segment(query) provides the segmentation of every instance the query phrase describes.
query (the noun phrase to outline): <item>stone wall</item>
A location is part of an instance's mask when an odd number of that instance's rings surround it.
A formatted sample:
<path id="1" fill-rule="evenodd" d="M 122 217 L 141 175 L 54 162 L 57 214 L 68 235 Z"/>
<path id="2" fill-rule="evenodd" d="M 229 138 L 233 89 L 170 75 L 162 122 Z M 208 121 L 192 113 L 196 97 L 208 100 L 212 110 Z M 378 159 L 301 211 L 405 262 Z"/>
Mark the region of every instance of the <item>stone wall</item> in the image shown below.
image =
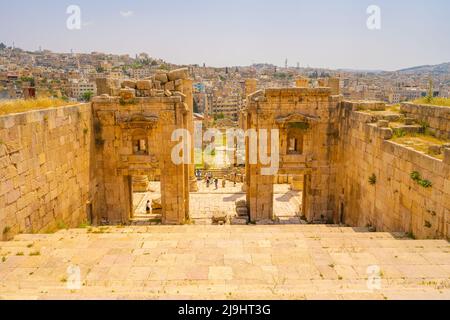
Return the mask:
<path id="1" fill-rule="evenodd" d="M 278 173 L 272 176 L 265 176 L 261 174 L 262 164 L 250 164 L 247 158 L 246 174 L 247 200 L 252 221 L 257 221 L 273 219 L 273 185 L 277 175 L 289 175 L 305 182 L 303 213 L 310 222 L 326 222 L 331 220 L 333 215 L 332 205 L 334 197 L 332 188 L 333 170 L 332 163 L 333 155 L 331 151 L 337 140 L 335 124 L 338 107 L 341 100 L 341 96 L 332 96 L 330 88 L 291 88 L 287 89 L 267 89 L 250 95 L 247 104 L 245 119 L 246 120 L 245 129 L 254 129 L 258 132 L 262 129 L 279 129 L 280 149 L 280 161 Z M 298 148 L 293 152 L 288 152 L 289 143 L 293 138 L 296 142 Z M 249 150 L 248 140 L 246 149 Z"/>
<path id="2" fill-rule="evenodd" d="M 401 231 L 408 232 L 418 238 L 449 238 L 450 216 L 450 153 L 447 149 L 444 161 L 426 155 L 388 140 L 392 137 L 392 130 L 388 128 L 381 128 L 376 125 L 370 115 L 355 111 L 349 103 L 343 105 L 340 129 L 340 141 L 339 145 L 336 186 L 336 220 L 340 220 L 351 226 L 370 226 L 379 231 Z M 414 171 L 418 172 L 422 178 L 432 182 L 432 187 L 425 188 L 412 179 L 411 175 Z"/>
<path id="3" fill-rule="evenodd" d="M 421 105 L 410 103 L 402 103 L 401 106 L 400 111 L 409 117 L 416 119 L 420 123 L 428 127 L 430 131 L 434 133 L 438 137 L 448 139 L 450 139 L 450 107 L 439 106 Z"/>
<path id="4" fill-rule="evenodd" d="M 75 227 L 88 219 L 88 207 L 87 203 L 90 199 L 90 182 L 96 180 L 90 175 L 91 139 L 92 130 L 91 119 L 91 104 L 80 104 L 80 105 L 33 111 L 25 113 L 15 114 L 0 117 L 0 225 L 1 239 L 6 240 L 19 233 L 42 232 L 48 232 L 63 227 Z"/>
<path id="5" fill-rule="evenodd" d="M 179 224 L 184 222 L 188 216 L 189 200 L 189 184 L 188 165 L 177 165 L 172 161 L 171 156 L 172 149 L 178 142 L 172 140 L 172 133 L 177 129 L 187 129 L 187 116 L 189 107 L 183 94 L 177 95 L 158 97 L 148 97 L 132 98 L 128 102 L 118 97 L 103 96 L 94 98 L 93 103 L 93 112 L 95 135 L 95 152 L 97 165 L 95 174 L 99 182 L 97 195 L 94 202 L 95 223 L 106 222 L 114 224 L 123 223 L 128 223 L 133 216 L 131 201 L 132 195 L 130 185 L 132 177 L 144 175 L 161 181 L 162 223 L 167 224 Z M 134 151 L 135 143 L 140 140 L 145 141 L 146 149 L 144 153 Z"/>

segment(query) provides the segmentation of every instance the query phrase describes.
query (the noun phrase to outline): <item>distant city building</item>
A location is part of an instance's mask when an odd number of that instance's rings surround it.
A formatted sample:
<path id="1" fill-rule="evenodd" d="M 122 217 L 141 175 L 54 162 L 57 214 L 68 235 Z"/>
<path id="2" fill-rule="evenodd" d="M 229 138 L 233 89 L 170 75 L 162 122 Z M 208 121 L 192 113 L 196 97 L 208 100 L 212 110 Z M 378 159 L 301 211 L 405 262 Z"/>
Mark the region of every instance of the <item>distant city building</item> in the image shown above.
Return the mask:
<path id="1" fill-rule="evenodd" d="M 97 90 L 95 82 L 89 82 L 85 80 L 73 80 L 70 85 L 70 93 L 71 97 L 77 99 L 77 100 L 81 100 L 84 94 L 90 92 L 94 95 L 98 94 L 97 93 Z"/>
<path id="2" fill-rule="evenodd" d="M 242 99 L 240 95 L 235 96 L 219 97 L 213 101 L 213 105 L 210 113 L 214 116 L 222 115 L 226 118 L 232 119 L 237 121 L 239 112 L 242 106 Z"/>

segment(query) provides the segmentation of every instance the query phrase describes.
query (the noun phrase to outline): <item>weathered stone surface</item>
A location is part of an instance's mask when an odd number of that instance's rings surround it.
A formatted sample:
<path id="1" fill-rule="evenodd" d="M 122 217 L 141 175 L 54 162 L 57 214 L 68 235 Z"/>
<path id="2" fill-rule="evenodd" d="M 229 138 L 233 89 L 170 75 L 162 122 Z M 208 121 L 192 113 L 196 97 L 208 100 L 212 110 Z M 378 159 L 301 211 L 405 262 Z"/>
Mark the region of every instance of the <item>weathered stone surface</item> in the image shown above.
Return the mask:
<path id="1" fill-rule="evenodd" d="M 89 162 L 92 154 L 91 139 L 93 130 L 90 125 L 92 119 L 91 104 L 80 104 L 76 106 L 64 107 L 53 110 L 40 110 L 28 112 L 25 117 L 21 117 L 14 126 L 7 128 L 9 132 L 0 130 L 0 199 L 0 235 L 3 230 L 9 230 L 3 240 L 7 240 L 21 232 L 34 233 L 55 231 L 60 224 L 70 227 L 76 227 L 82 222 L 87 220 L 87 209 L 86 202 L 89 197 L 91 188 L 91 175 Z M 16 123 L 13 116 L 0 116 L 0 120 L 13 118 L 12 123 Z M 21 136 L 15 136 L 14 132 L 22 131 Z"/>
<path id="2" fill-rule="evenodd" d="M 239 218 L 240 217 L 245 217 L 247 216 L 248 218 L 248 211 L 247 207 L 238 207 L 236 208 L 236 212 Z"/>
<path id="3" fill-rule="evenodd" d="M 406 117 L 408 118 L 404 118 L 404 124 L 407 125 L 413 125 L 415 124 L 415 120 L 414 118 L 410 118 Z"/>
<path id="4" fill-rule="evenodd" d="M 152 200 L 152 210 L 156 210 L 164 208 L 162 207 L 161 198 L 156 199 Z"/>
<path id="5" fill-rule="evenodd" d="M 280 227 L 264 226 L 239 227 L 193 226 L 147 226 L 90 228 L 65 230 L 56 234 L 34 235 L 20 235 L 12 242 L 1 244 L 5 261 L 0 263 L 2 277 L 0 291 L 2 299 L 34 299 L 45 300 L 53 297 L 60 299 L 134 299 L 159 300 L 174 299 L 213 300 L 223 297 L 231 297 L 237 300 L 312 299 L 389 299 L 443 299 L 449 296 L 447 265 L 449 258 L 446 240 L 413 242 L 409 239 L 395 239 L 391 233 L 369 233 L 364 229 L 346 228 L 337 226 L 305 225 Z M 73 262 L 80 266 L 82 273 L 82 290 L 69 290 L 61 278 L 66 275 L 66 270 Z M 371 274 L 382 279 L 378 290 L 368 290 L 366 285 L 369 266 L 381 266 L 380 270 Z M 31 256 L 38 251 L 40 256 Z M 24 256 L 17 256 L 20 251 Z"/>
<path id="6" fill-rule="evenodd" d="M 141 81 L 137 81 L 136 86 L 138 90 L 151 90 L 152 88 L 152 81 L 150 80 L 139 80 Z"/>
<path id="7" fill-rule="evenodd" d="M 124 88 L 136 89 L 136 82 L 131 80 L 126 80 L 121 83 L 121 87 Z"/>
<path id="8" fill-rule="evenodd" d="M 239 217 L 233 217 L 231 220 L 231 225 L 244 225 L 248 224 L 249 220 L 248 222 L 248 216 L 247 218 Z"/>
<path id="9" fill-rule="evenodd" d="M 163 72 L 159 72 L 161 73 L 154 74 L 156 75 L 154 76 L 156 81 L 158 81 L 162 84 L 164 84 L 168 82 L 169 81 L 168 78 L 167 73 Z"/>
<path id="10" fill-rule="evenodd" d="M 174 91 L 175 89 L 175 85 L 173 81 L 170 81 L 166 83 L 165 86 L 165 90 Z"/>
<path id="11" fill-rule="evenodd" d="M 214 212 L 212 219 L 213 223 L 221 223 L 225 224 L 228 220 L 228 215 L 227 213 L 218 211 L 219 212 Z"/>
<path id="12" fill-rule="evenodd" d="M 187 79 L 188 77 L 188 69 L 186 68 L 183 68 L 179 69 L 173 70 L 168 73 L 168 80 L 170 81 L 174 81 L 180 79 Z"/>
<path id="13" fill-rule="evenodd" d="M 389 125 L 389 121 L 385 120 L 380 120 L 377 122 L 377 126 L 381 128 L 387 128 Z"/>
<path id="14" fill-rule="evenodd" d="M 136 91 L 133 89 L 125 88 L 120 90 L 120 97 L 125 100 L 127 100 L 132 99 L 136 97 Z"/>

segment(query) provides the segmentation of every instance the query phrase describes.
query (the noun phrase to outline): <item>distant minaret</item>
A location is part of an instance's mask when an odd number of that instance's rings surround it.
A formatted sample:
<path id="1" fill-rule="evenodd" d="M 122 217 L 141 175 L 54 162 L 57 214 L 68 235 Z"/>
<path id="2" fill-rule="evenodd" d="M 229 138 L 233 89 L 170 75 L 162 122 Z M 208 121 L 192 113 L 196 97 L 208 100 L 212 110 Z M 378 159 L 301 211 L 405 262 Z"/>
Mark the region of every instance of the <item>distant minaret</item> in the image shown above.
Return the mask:
<path id="1" fill-rule="evenodd" d="M 297 69 L 300 69 L 300 64 L 301 63 L 297 62 Z"/>
<path id="2" fill-rule="evenodd" d="M 287 70 L 288 66 L 288 60 L 286 57 L 285 63 L 285 67 Z"/>

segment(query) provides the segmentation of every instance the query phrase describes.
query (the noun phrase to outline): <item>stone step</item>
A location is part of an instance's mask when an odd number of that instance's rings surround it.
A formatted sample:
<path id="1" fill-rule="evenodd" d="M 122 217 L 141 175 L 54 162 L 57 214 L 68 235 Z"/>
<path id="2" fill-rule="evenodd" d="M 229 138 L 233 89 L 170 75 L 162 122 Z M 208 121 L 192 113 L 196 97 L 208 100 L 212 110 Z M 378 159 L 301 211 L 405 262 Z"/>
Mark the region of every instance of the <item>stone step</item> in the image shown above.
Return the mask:
<path id="1" fill-rule="evenodd" d="M 75 229 L 61 230 L 53 234 L 25 234 L 17 235 L 12 242 L 0 242 L 0 247 L 13 245 L 26 247 L 30 241 L 45 241 L 52 240 L 62 237 L 76 236 L 82 234 L 90 234 L 103 233 L 105 237 L 114 237 L 114 234 L 126 233 L 139 235 L 143 233 L 175 233 L 197 234 L 200 236 L 207 234 L 215 234 L 228 233 L 232 231 L 240 232 L 243 231 L 249 234 L 264 234 L 268 232 L 283 232 L 283 236 L 287 239 L 299 234 L 306 238 L 322 237 L 332 239 L 340 238 L 343 239 L 361 239 L 374 240 L 387 239 L 392 240 L 401 239 L 405 241 L 411 241 L 402 233 L 369 232 L 367 228 L 352 228 L 335 225 L 312 225 L 304 224 L 290 225 L 224 226 L 203 225 L 200 218 L 194 225 L 182 226 L 160 226 L 148 227 L 144 226 L 140 227 L 131 226 L 119 227 L 115 226 L 93 227 L 82 229 Z M 445 240 L 415 240 L 415 243 L 425 243 L 429 244 L 435 241 L 439 243 Z M 137 219 L 135 223 L 148 223 L 153 219 Z M 289 221 L 292 219 L 282 219 L 282 221 Z M 204 218 L 205 222 L 211 220 Z"/>

